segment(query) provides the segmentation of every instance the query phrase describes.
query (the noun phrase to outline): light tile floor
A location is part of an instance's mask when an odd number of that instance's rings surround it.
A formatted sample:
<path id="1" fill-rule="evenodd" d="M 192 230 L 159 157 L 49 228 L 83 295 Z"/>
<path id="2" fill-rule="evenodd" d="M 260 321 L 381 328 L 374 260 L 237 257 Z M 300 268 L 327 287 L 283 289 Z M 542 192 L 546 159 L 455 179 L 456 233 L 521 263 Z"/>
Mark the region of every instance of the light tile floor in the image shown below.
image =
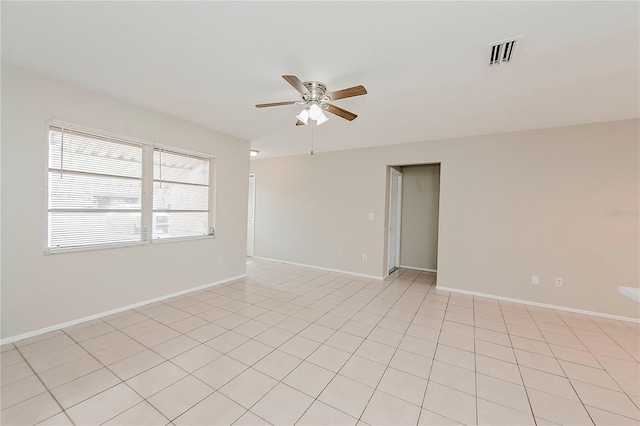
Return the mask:
<path id="1" fill-rule="evenodd" d="M 638 425 L 640 421 L 640 326 L 636 324 L 444 292 L 435 288 L 435 275 L 400 269 L 383 282 L 308 268 L 255 260 L 249 265 L 247 278 L 2 346 L 2 424 L 109 425 L 322 425 L 445 425 L 456 424 L 513 425 L 567 424 L 572 425 Z"/>

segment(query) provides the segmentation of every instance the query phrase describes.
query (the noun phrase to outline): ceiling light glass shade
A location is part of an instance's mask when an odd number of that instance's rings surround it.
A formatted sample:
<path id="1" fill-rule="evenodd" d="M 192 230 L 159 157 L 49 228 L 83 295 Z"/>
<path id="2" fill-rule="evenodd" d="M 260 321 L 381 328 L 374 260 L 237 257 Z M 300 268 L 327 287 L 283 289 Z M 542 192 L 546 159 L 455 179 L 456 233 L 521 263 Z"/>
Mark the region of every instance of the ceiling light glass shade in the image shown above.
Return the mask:
<path id="1" fill-rule="evenodd" d="M 308 109 L 303 109 L 300 114 L 299 114 L 295 117 L 306 125 L 309 117 L 309 112 L 306 110 Z"/>
<path id="2" fill-rule="evenodd" d="M 309 117 L 313 120 L 317 120 L 321 117 L 322 113 L 322 111 L 320 107 L 316 104 L 312 104 L 309 108 L 309 114 L 308 112 Z"/>
<path id="3" fill-rule="evenodd" d="M 319 125 L 320 125 L 328 121 L 328 117 L 323 113 L 325 112 L 321 112 L 321 116 L 316 120 L 316 124 Z"/>
<path id="4" fill-rule="evenodd" d="M 257 150 L 250 150 L 250 157 L 256 157 L 258 155 L 259 151 Z"/>

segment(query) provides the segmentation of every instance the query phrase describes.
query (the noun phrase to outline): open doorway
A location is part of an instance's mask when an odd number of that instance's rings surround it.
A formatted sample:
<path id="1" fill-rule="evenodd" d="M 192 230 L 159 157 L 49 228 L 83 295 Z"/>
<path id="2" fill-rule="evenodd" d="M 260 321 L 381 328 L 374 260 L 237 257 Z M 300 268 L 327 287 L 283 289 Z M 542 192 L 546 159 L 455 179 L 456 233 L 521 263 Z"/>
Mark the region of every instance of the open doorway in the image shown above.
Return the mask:
<path id="1" fill-rule="evenodd" d="M 404 165 L 390 167 L 389 181 L 388 262 L 387 273 L 392 274 L 397 268 L 410 269 L 437 273 L 440 184 L 440 163 L 432 164 Z"/>
<path id="2" fill-rule="evenodd" d="M 248 205 L 248 217 L 247 240 L 247 256 L 252 257 L 254 256 L 255 228 L 254 224 L 255 218 L 255 174 L 253 173 L 249 175 Z"/>

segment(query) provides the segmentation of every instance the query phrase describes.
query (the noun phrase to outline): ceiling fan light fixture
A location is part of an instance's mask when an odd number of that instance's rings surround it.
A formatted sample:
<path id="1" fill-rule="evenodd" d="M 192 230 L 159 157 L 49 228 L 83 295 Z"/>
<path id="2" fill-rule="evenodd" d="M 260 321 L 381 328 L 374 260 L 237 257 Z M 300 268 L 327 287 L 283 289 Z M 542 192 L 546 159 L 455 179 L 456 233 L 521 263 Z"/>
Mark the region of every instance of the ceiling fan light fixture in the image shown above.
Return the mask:
<path id="1" fill-rule="evenodd" d="M 306 109 L 304 109 L 295 117 L 306 125 L 308 121 L 310 115 L 308 110 Z"/>
<path id="2" fill-rule="evenodd" d="M 313 120 L 318 120 L 323 114 L 322 110 L 321 109 L 318 105 L 314 103 L 309 108 L 308 117 Z"/>
<path id="3" fill-rule="evenodd" d="M 324 123 L 330 119 L 323 113 L 325 112 L 321 112 L 321 116 L 316 120 L 316 124 L 319 125 L 323 124 Z"/>

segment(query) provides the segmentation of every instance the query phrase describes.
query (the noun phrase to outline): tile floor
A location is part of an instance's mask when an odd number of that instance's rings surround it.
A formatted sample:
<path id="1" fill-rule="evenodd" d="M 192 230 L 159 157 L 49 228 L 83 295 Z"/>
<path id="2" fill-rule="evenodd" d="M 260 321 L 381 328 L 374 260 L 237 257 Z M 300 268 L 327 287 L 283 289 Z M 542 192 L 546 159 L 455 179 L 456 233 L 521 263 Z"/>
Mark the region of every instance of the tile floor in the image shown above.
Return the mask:
<path id="1" fill-rule="evenodd" d="M 247 278 L 3 346 L 1 360 L 1 424 L 86 425 L 269 425 L 442 425 L 465 424 L 500 425 L 638 425 L 640 421 L 640 326 L 635 324 L 437 291 L 433 274 L 401 269 L 382 281 L 257 260 L 250 264 Z"/>

